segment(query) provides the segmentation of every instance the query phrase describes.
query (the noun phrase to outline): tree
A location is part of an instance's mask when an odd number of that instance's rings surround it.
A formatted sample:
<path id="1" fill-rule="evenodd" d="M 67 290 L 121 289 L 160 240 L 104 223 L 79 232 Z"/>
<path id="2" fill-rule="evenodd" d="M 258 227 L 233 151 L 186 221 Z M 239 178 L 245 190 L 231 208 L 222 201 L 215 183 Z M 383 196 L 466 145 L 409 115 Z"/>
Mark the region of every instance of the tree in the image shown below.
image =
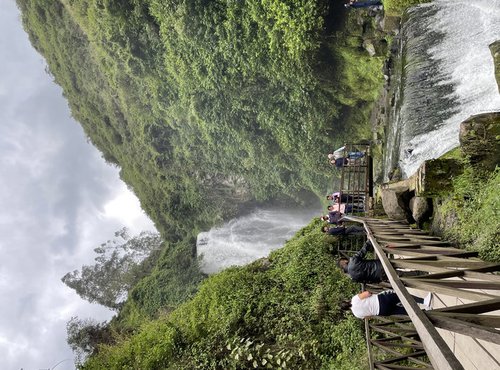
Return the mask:
<path id="1" fill-rule="evenodd" d="M 105 322 L 99 323 L 91 318 L 84 319 L 80 319 L 77 317 L 72 317 L 68 322 L 66 326 L 67 336 L 67 342 L 75 354 L 75 363 L 80 364 L 90 355 L 97 353 L 99 344 L 113 344 L 113 338 L 109 327 Z"/>
<path id="2" fill-rule="evenodd" d="M 103 243 L 93 250 L 99 255 L 95 257 L 96 265 L 83 265 L 81 271 L 77 270 L 68 273 L 61 279 L 65 284 L 76 291 L 81 297 L 92 303 L 96 302 L 117 311 L 126 299 L 129 289 L 150 271 L 151 267 L 149 260 L 152 255 L 160 250 L 162 245 L 162 239 L 158 233 L 148 232 L 142 232 L 137 236 L 131 238 L 125 227 L 115 233 L 115 239 Z"/>

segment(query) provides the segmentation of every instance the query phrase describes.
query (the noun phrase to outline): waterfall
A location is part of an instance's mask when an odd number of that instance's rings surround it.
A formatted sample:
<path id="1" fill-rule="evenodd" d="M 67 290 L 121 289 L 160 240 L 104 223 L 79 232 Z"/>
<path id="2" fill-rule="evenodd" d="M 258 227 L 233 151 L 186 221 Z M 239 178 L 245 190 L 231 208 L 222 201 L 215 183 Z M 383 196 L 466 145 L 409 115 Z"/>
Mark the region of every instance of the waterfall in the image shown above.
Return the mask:
<path id="1" fill-rule="evenodd" d="M 247 264 L 259 258 L 267 256 L 271 251 L 280 247 L 297 232 L 300 228 L 309 223 L 314 216 L 319 216 L 319 210 L 289 209 L 271 208 L 273 209 L 257 209 L 250 214 L 233 219 L 220 227 L 216 227 L 207 232 L 201 232 L 197 238 L 197 252 L 201 259 L 201 270 L 206 273 L 214 273 L 230 266 Z"/>
<path id="2" fill-rule="evenodd" d="M 485 112 L 500 110 L 500 96 L 494 75 L 493 59 L 488 46 L 495 41 L 500 39 L 500 0 L 434 0 L 433 2 L 410 9 L 401 32 L 402 58 L 403 67 L 401 79 L 401 89 L 398 94 L 397 112 L 390 128 L 387 144 L 389 150 L 385 159 L 386 168 L 397 159 L 405 177 L 412 175 L 425 160 L 438 157 L 459 145 L 459 131 L 460 123 L 472 115 Z M 391 155 L 397 158 L 392 161 Z"/>

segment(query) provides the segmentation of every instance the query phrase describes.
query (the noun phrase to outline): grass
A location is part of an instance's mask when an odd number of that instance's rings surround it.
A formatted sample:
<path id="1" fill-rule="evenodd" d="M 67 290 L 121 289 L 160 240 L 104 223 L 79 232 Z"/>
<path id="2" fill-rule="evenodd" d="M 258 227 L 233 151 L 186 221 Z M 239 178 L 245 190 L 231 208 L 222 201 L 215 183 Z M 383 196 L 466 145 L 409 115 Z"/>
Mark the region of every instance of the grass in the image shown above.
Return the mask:
<path id="1" fill-rule="evenodd" d="M 427 3 L 431 0 L 383 0 L 384 9 L 386 14 L 392 16 L 400 16 L 409 7 L 423 3 Z"/>
<path id="2" fill-rule="evenodd" d="M 489 173 L 472 167 L 465 159 L 464 173 L 453 180 L 453 191 L 443 201 L 439 208 L 438 212 L 442 214 L 442 218 L 454 219 L 444 230 L 445 237 L 458 243 L 469 250 L 478 251 L 480 258 L 487 261 L 500 262 L 500 251 L 498 247 L 500 240 L 500 199 L 498 192 L 500 185 L 500 167 Z M 451 156 L 457 153 L 450 153 Z"/>

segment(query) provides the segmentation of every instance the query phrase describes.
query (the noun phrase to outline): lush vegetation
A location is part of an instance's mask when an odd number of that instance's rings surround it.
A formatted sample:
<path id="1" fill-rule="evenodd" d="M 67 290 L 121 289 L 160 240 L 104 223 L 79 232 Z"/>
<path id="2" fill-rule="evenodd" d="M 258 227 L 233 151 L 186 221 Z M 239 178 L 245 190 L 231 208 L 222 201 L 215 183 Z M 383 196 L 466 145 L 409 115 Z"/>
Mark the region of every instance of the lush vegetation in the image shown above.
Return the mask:
<path id="1" fill-rule="evenodd" d="M 433 1 L 431 0 L 384 0 L 383 2 L 385 11 L 389 15 L 401 15 L 407 8 L 423 3 L 427 3 Z"/>
<path id="2" fill-rule="evenodd" d="M 245 267 L 228 269 L 205 280 L 196 296 L 169 314 L 154 320 L 144 322 L 137 334 L 123 339 L 117 338 L 115 345 L 101 345 L 97 354 L 88 360 L 82 368 L 91 369 L 135 368 L 142 369 L 223 369 L 275 368 L 289 369 L 363 369 L 366 364 L 362 322 L 349 315 L 345 318 L 338 307 L 338 301 L 355 293 L 357 288 L 335 265 L 335 250 L 332 246 L 333 238 L 324 236 L 319 230 L 318 220 L 301 231 L 281 249 L 274 252 L 266 259 L 259 260 Z"/>
<path id="3" fill-rule="evenodd" d="M 121 176 L 139 197 L 141 204 L 166 240 L 177 241 L 234 213 L 243 202 L 296 195 L 297 191 L 306 189 L 319 195 L 326 192 L 331 174 L 323 155 L 346 137 L 363 135 L 366 131 L 368 112 L 381 84 L 381 57 L 370 57 L 362 47 L 364 34 L 374 30 L 371 18 L 359 21 L 360 13 L 354 11 L 345 21 L 342 6 L 333 11 L 326 0 L 286 1 L 282 0 L 205 2 L 200 0 L 148 1 L 59 0 L 50 3 L 40 0 L 18 0 L 25 26 L 35 47 L 44 55 L 56 82 L 62 86 L 74 116 L 82 125 L 91 142 L 99 148 L 107 161 L 121 167 Z M 326 24 L 326 17 L 335 18 L 336 24 Z"/>
<path id="4" fill-rule="evenodd" d="M 464 159 L 464 173 L 453 180 L 453 191 L 444 197 L 439 207 L 439 217 L 443 220 L 445 237 L 458 243 L 467 249 L 478 251 L 480 258 L 489 261 L 500 262 L 500 251 L 498 244 L 500 237 L 500 198 L 497 193 L 500 186 L 500 167 L 492 172 L 472 166 L 467 159 Z"/>

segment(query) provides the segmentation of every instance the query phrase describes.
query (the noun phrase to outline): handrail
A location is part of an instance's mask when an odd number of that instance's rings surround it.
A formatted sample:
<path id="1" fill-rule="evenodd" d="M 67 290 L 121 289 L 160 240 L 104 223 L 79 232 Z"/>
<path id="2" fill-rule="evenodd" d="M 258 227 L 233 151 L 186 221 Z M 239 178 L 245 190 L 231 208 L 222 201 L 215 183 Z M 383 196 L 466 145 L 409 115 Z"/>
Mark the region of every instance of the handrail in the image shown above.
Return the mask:
<path id="1" fill-rule="evenodd" d="M 361 218 L 352 216 L 344 216 L 345 219 L 353 222 L 362 223 L 366 231 L 367 237 L 371 242 L 376 253 L 394 290 L 398 296 L 409 317 L 413 323 L 431 363 L 435 369 L 444 370 L 463 370 L 464 368 L 450 349 L 444 340 L 439 334 L 425 313 L 419 308 L 417 304 L 408 292 L 381 247 L 372 233 L 366 221 Z"/>

